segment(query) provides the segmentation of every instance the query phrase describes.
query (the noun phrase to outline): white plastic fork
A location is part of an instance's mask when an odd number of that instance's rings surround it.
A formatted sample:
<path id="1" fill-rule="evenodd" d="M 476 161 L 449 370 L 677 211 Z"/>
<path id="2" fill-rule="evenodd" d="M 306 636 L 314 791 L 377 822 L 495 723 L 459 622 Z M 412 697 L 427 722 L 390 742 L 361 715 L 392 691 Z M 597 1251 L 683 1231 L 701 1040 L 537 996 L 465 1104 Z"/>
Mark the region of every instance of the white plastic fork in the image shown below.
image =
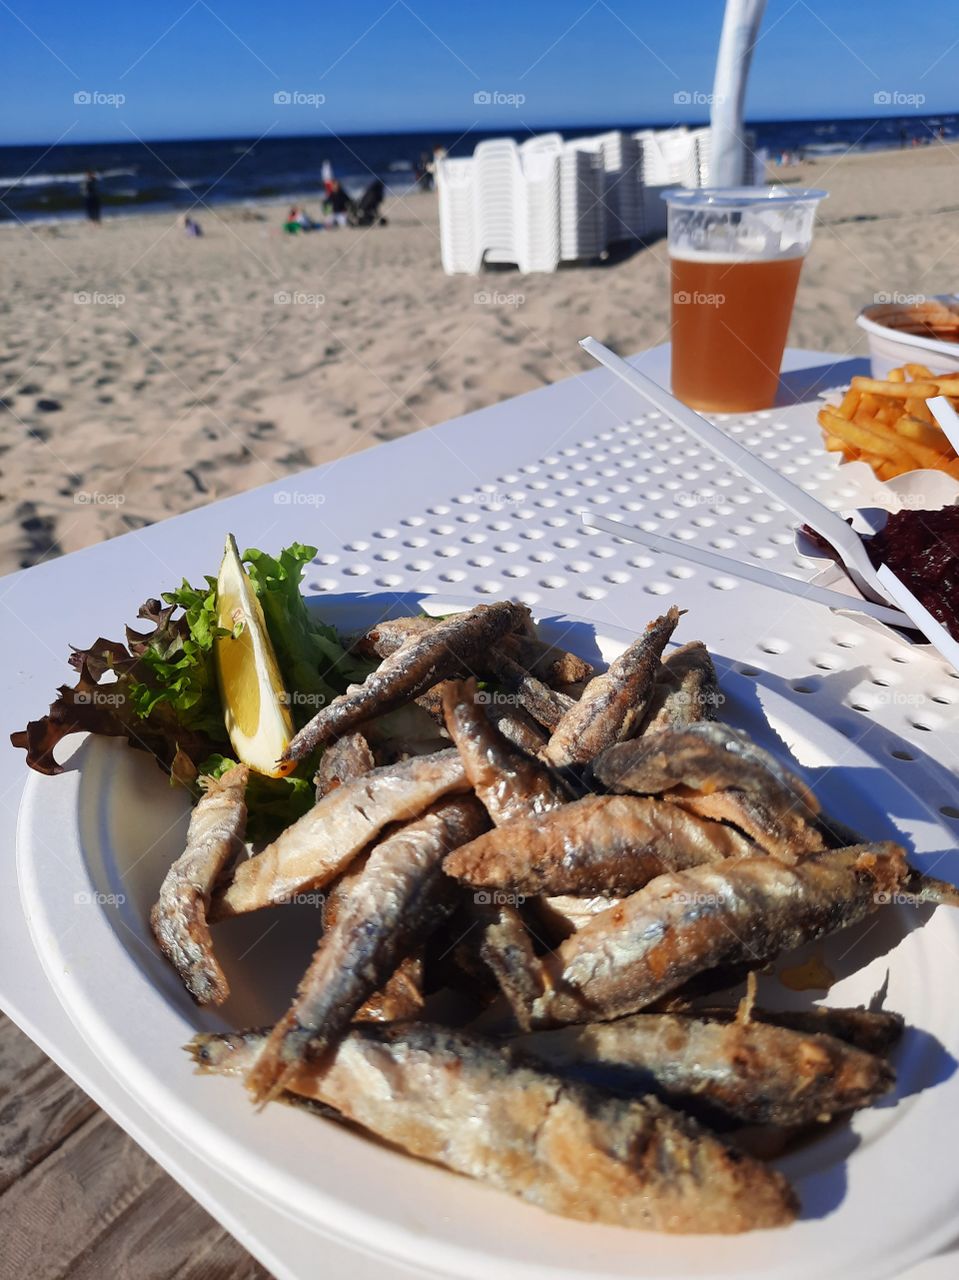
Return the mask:
<path id="1" fill-rule="evenodd" d="M 910 620 L 898 609 L 856 598 L 751 564 L 733 559 L 699 546 L 639 529 L 634 526 L 589 512 L 581 512 L 581 518 L 584 525 L 627 541 L 646 546 L 656 551 L 675 556 L 756 584 L 784 592 L 799 599 L 814 601 L 835 609 L 844 609 L 866 614 L 890 626 L 898 627 L 911 626 Z"/>
<path id="2" fill-rule="evenodd" d="M 580 341 L 582 348 L 651 404 L 689 431 L 695 438 L 753 481 L 823 537 L 835 550 L 852 580 L 866 599 L 898 609 L 898 605 L 870 561 L 859 535 L 839 515 L 823 505 L 713 424 L 688 407 L 591 336 Z M 908 618 L 902 617 L 901 625 L 910 626 Z"/>

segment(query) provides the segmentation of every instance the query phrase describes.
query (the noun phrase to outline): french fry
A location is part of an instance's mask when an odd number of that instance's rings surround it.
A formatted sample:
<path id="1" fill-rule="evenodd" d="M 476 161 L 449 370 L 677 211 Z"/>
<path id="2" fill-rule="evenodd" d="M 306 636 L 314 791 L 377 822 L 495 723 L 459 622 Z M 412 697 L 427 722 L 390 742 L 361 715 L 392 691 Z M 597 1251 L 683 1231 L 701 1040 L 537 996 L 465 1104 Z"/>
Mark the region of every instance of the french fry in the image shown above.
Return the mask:
<path id="1" fill-rule="evenodd" d="M 849 422 L 833 412 L 826 409 L 823 413 L 825 420 L 825 424 L 831 433 L 837 435 L 844 441 L 866 452 L 874 454 L 883 459 L 895 462 L 909 469 L 913 469 L 911 455 L 895 439 L 858 424 Z"/>
<path id="2" fill-rule="evenodd" d="M 925 400 L 917 399 L 908 399 L 905 403 L 906 413 L 912 416 L 931 424 L 935 423 L 934 417 Z"/>
<path id="3" fill-rule="evenodd" d="M 946 458 L 941 449 L 928 447 L 919 441 L 899 432 L 896 427 L 881 419 L 877 419 L 870 428 L 876 435 L 903 450 L 914 459 L 914 468 L 937 468 Z M 946 454 L 951 454 L 952 450 L 948 449 Z"/>
<path id="4" fill-rule="evenodd" d="M 955 394 L 954 392 L 940 391 L 942 383 L 928 382 L 919 382 L 899 383 L 876 380 L 860 376 L 852 377 L 851 385 L 861 392 L 900 399 L 915 398 L 927 399 L 938 394 Z"/>
<path id="5" fill-rule="evenodd" d="M 904 415 L 898 421 L 896 428 L 899 434 L 906 438 L 914 440 L 927 447 L 937 451 L 949 461 L 954 455 L 954 451 L 945 435 L 937 425 L 930 425 L 927 421 Z"/>
<path id="6" fill-rule="evenodd" d="M 959 410 L 959 374 L 937 376 L 921 363 L 910 363 L 889 371 L 886 381 L 856 376 L 838 405 L 828 405 L 819 411 L 818 418 L 827 451 L 841 454 L 846 461 L 860 459 L 868 463 L 881 481 L 918 469 L 939 469 L 959 480 L 959 459 L 925 401 L 934 394 L 948 395 Z M 921 304 L 910 310 L 913 321 L 955 325 L 959 340 L 959 314 L 941 308 L 941 304 Z M 903 322 L 903 309 L 899 309 L 895 322 Z"/>
<path id="7" fill-rule="evenodd" d="M 845 394 L 838 409 L 839 413 L 846 418 L 851 419 L 859 405 L 861 395 L 854 388 L 850 387 Z"/>
<path id="8" fill-rule="evenodd" d="M 932 447 L 902 436 L 902 444 L 918 459 L 922 468 L 939 469 L 957 460 L 954 450 L 947 444 L 946 448 Z"/>

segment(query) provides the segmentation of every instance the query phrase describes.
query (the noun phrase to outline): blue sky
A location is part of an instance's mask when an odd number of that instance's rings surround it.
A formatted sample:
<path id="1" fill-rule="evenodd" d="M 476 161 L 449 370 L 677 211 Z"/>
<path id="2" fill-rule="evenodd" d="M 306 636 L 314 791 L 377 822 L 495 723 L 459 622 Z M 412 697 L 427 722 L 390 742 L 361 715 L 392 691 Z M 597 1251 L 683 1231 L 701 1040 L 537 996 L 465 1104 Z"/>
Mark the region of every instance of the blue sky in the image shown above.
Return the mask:
<path id="1" fill-rule="evenodd" d="M 696 119 L 706 116 L 701 96 L 709 93 L 723 7 L 720 0 L 479 0 L 348 0 L 340 4 L 282 4 L 253 0 L 47 1 L 5 0 L 0 5 L 0 143 L 50 143 L 69 130 L 67 141 L 260 135 L 270 128 L 279 133 L 403 131 L 408 129 L 505 128 Z M 954 80 L 959 46 L 955 7 L 944 0 L 905 5 L 899 0 L 769 0 L 750 85 L 747 114 L 755 119 L 952 112 L 959 106 Z M 498 105 L 473 101 L 482 92 L 503 95 Z M 273 99 L 283 93 L 301 96 L 288 104 Z M 877 93 L 891 105 L 876 107 Z"/>

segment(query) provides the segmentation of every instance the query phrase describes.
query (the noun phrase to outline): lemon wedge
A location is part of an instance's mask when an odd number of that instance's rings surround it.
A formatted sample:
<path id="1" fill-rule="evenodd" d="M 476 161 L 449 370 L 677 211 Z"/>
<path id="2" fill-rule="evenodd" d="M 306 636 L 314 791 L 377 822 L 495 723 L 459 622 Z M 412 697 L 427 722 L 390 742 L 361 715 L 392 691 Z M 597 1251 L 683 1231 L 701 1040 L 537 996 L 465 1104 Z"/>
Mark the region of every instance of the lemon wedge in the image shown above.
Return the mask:
<path id="1" fill-rule="evenodd" d="M 231 633 L 214 640 L 214 653 L 227 730 L 238 760 L 257 772 L 270 777 L 279 777 L 293 770 L 295 763 L 278 763 L 291 741 L 294 730 L 289 708 L 290 699 L 283 682 L 261 608 L 239 555 L 235 538 L 229 534 L 217 581 L 217 605 L 218 625 Z"/>

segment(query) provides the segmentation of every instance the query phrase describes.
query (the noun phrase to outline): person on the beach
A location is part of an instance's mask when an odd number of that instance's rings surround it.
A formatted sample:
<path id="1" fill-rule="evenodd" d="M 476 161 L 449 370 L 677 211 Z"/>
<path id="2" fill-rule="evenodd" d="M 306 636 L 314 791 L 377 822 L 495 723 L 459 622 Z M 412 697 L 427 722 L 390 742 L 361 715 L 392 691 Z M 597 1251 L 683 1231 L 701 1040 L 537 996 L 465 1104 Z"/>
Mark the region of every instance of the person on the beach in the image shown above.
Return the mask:
<path id="1" fill-rule="evenodd" d="M 83 185 L 83 196 L 87 219 L 94 224 L 99 224 L 101 216 L 101 205 L 96 176 L 93 171 L 87 171 Z"/>
<path id="2" fill-rule="evenodd" d="M 183 216 L 182 223 L 185 234 L 192 238 L 197 238 L 203 235 L 201 225 L 189 215 L 185 213 Z"/>
<path id="3" fill-rule="evenodd" d="M 440 162 L 447 157 L 447 150 L 442 144 L 436 143 L 433 148 L 432 155 L 427 162 L 426 169 L 426 184 L 424 184 L 424 190 L 431 190 L 435 189 Z"/>
<path id="4" fill-rule="evenodd" d="M 346 226 L 348 221 L 348 214 L 350 207 L 350 198 L 342 188 L 340 182 L 334 179 L 325 203 L 325 209 L 330 213 L 333 224 L 337 226 Z"/>
<path id="5" fill-rule="evenodd" d="M 332 165 L 328 159 L 324 159 L 321 166 L 321 178 L 326 195 L 328 196 L 332 189 L 334 181 L 334 173 Z"/>

